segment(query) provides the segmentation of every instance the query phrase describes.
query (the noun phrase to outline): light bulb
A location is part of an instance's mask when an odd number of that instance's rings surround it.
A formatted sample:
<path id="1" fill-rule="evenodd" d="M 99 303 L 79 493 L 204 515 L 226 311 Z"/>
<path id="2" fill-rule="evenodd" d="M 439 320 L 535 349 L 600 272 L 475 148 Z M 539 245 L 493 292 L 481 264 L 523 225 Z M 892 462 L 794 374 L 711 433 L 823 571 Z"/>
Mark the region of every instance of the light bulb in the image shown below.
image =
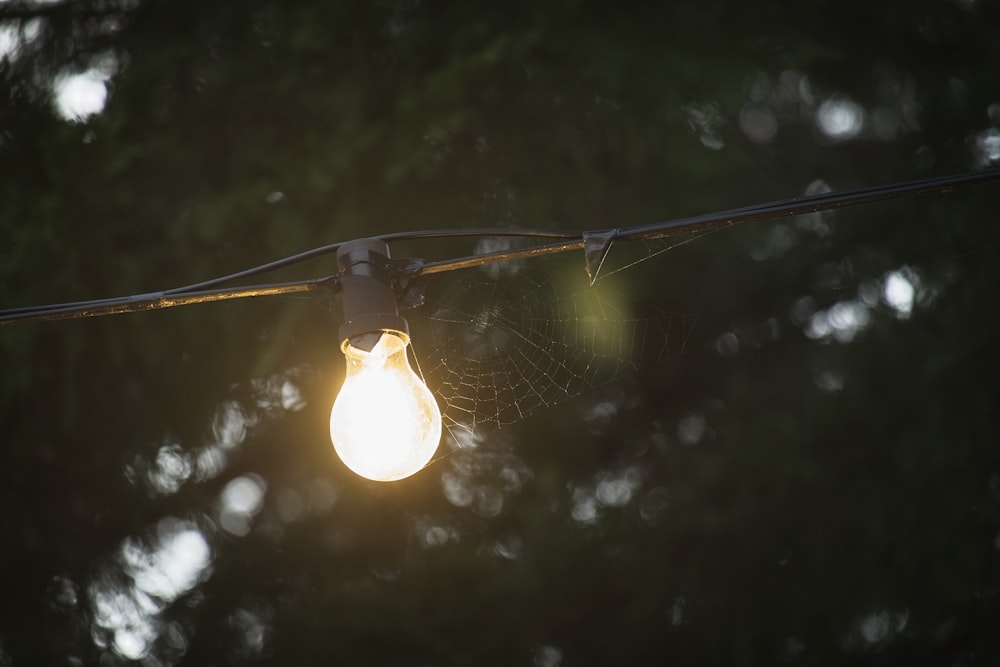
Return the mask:
<path id="1" fill-rule="evenodd" d="M 379 337 L 370 352 L 352 345 L 350 339 L 345 340 L 342 347 L 347 360 L 346 378 L 331 412 L 331 436 L 336 452 L 348 468 L 363 477 L 378 481 L 392 481 L 407 477 L 421 470 L 429 461 L 437 449 L 441 434 L 441 412 L 431 392 L 409 365 L 406 349 L 409 341 L 406 333 L 384 331 L 371 334 Z"/>

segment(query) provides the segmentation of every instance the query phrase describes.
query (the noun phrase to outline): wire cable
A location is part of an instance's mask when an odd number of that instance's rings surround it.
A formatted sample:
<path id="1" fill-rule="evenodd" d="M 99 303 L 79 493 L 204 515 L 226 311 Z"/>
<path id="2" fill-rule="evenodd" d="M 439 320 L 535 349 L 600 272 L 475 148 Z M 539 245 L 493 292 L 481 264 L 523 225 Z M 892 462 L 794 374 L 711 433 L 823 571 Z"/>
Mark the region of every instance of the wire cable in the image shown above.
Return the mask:
<path id="1" fill-rule="evenodd" d="M 407 275 L 407 279 L 490 264 L 583 249 L 590 238 L 600 238 L 606 244 L 618 241 L 666 238 L 675 235 L 711 231 L 749 222 L 762 221 L 901 198 L 933 194 L 946 194 L 956 189 L 1000 181 L 1000 169 L 936 177 L 853 190 L 806 196 L 626 228 L 573 232 L 526 228 L 483 228 L 443 229 L 390 233 L 371 237 L 386 242 L 471 237 L 522 237 L 549 241 L 532 246 L 424 263 Z M 288 282 L 225 288 L 220 286 L 243 279 L 267 273 L 335 252 L 343 243 L 333 243 L 231 274 L 173 289 L 131 296 L 0 310 L 0 325 L 45 320 L 71 319 L 156 309 L 231 299 L 297 293 L 324 287 L 339 289 L 339 275 Z"/>
<path id="2" fill-rule="evenodd" d="M 252 297 L 283 295 L 306 292 L 327 286 L 334 286 L 339 283 L 339 275 L 299 281 L 190 292 L 174 295 L 163 292 L 158 292 L 115 298 L 0 311 L 0 325 L 38 321 L 74 319 L 159 309 L 178 306 Z"/>
<path id="3" fill-rule="evenodd" d="M 562 238 L 573 239 L 564 242 L 436 262 L 428 262 L 422 270 L 423 275 L 488 264 L 514 260 L 584 248 L 586 236 L 606 236 L 611 242 L 645 239 L 661 239 L 676 235 L 713 231 L 744 223 L 769 220 L 895 199 L 932 194 L 946 194 L 956 189 L 1000 181 L 1000 170 L 990 170 L 943 177 L 936 177 L 848 191 L 817 194 L 701 215 L 675 219 L 628 228 L 597 230 Z"/>
<path id="4" fill-rule="evenodd" d="M 465 229 L 445 229 L 409 232 L 398 232 L 372 237 L 387 242 L 405 240 L 421 240 L 437 238 L 504 236 L 544 238 L 572 238 L 576 233 L 536 229 L 512 228 L 493 229 L 489 228 L 467 228 Z M 165 290 L 164 295 L 178 295 L 206 289 L 250 277 L 270 272 L 322 256 L 335 253 L 344 242 L 338 242 L 313 249 L 235 273 L 182 287 Z"/>

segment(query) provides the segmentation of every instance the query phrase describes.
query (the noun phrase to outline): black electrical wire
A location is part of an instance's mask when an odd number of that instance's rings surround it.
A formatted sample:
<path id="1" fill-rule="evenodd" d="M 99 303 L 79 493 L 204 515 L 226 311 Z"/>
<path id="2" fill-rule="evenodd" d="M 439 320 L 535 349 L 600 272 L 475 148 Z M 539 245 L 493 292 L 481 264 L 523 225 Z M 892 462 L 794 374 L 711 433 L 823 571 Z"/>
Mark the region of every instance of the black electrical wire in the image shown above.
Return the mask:
<path id="1" fill-rule="evenodd" d="M 543 238 L 574 238 L 578 233 L 531 229 L 515 229 L 467 228 L 455 230 L 433 230 L 414 232 L 400 232 L 377 236 L 372 238 L 388 242 L 402 240 L 422 240 L 434 238 L 444 238 L 504 236 Z M 239 272 L 190 285 L 165 291 L 166 295 L 177 295 L 205 289 L 280 269 L 318 257 L 335 253 L 344 242 L 340 242 L 316 248 Z"/>
<path id="2" fill-rule="evenodd" d="M 277 283 L 201 291 L 194 291 L 173 295 L 163 292 L 157 292 L 124 297 L 5 310 L 0 312 L 0 324 L 9 324 L 32 321 L 73 319 L 160 309 L 177 306 L 252 297 L 282 295 L 311 291 L 320 287 L 333 286 L 339 283 L 339 275 L 293 282 Z"/>
<path id="3" fill-rule="evenodd" d="M 642 238 L 661 238 L 692 231 L 710 231 L 748 222 L 771 220 L 797 215 L 929 194 L 946 194 L 955 189 L 994 182 L 1000 182 L 1000 169 L 916 180 L 841 192 L 829 192 L 741 208 L 723 212 L 696 216 L 634 227 L 619 234 L 617 238 L 623 240 Z"/>
<path id="4" fill-rule="evenodd" d="M 1000 181 L 1000 170 L 987 170 L 950 176 L 930 178 L 848 191 L 817 194 L 701 215 L 670 220 L 628 228 L 600 230 L 564 237 L 571 240 L 534 247 L 429 263 L 422 269 L 422 274 L 431 274 L 497 262 L 508 261 L 584 248 L 587 236 L 606 237 L 613 241 L 666 238 L 677 235 L 699 232 L 709 232 L 743 223 L 769 220 L 901 198 L 932 194 L 945 194 L 959 188 Z"/>
<path id="5" fill-rule="evenodd" d="M 848 191 L 805 196 L 707 214 L 619 229 L 613 228 L 583 232 L 565 232 L 525 228 L 488 228 L 444 229 L 393 233 L 372 237 L 386 242 L 468 237 L 515 237 L 543 239 L 551 242 L 522 248 L 425 263 L 409 268 L 408 278 L 587 248 L 588 239 L 599 238 L 606 245 L 616 241 L 665 238 L 681 234 L 711 231 L 749 222 L 762 221 L 900 198 L 931 194 L 946 194 L 955 189 L 1000 181 L 1000 169 L 930 178 Z M 156 309 L 230 299 L 298 293 L 324 287 L 339 288 L 339 276 L 230 288 L 220 286 L 336 252 L 343 243 L 335 243 L 310 250 L 239 272 L 174 289 L 124 297 L 0 310 L 0 325 L 43 320 L 71 319 Z"/>

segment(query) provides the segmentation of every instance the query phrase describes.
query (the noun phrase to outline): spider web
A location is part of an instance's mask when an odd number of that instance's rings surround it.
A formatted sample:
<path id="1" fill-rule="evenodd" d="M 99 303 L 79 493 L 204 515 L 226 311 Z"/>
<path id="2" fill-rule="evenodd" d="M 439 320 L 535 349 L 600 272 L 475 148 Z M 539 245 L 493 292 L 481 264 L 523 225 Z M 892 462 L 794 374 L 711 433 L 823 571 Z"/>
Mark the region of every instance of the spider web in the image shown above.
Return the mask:
<path id="1" fill-rule="evenodd" d="M 717 229 L 660 238 L 639 238 L 616 242 L 615 237 L 619 230 L 584 234 L 586 271 L 592 284 L 648 261 L 676 248 L 686 245 L 718 230 Z"/>
<path id="2" fill-rule="evenodd" d="M 573 265 L 560 271 L 537 259 L 454 273 L 428 283 L 419 324 L 413 338 L 420 369 L 438 399 L 446 427 L 455 435 L 479 435 L 517 422 L 534 413 L 684 352 L 698 319 L 637 302 L 604 279 L 591 285 L 576 256 Z M 640 253 L 647 258 L 666 250 L 664 243 L 652 243 Z M 631 254 L 623 262 L 614 262 L 618 272 L 638 262 Z"/>

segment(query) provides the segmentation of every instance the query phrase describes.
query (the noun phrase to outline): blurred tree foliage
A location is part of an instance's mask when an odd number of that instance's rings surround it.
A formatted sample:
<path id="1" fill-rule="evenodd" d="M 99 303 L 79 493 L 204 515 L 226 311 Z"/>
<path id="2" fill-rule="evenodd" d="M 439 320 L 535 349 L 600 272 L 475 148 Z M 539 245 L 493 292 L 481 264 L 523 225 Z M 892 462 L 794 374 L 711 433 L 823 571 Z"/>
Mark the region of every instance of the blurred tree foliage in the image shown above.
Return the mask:
<path id="1" fill-rule="evenodd" d="M 618 276 L 635 299 L 702 317 L 689 353 L 487 437 L 475 450 L 442 448 L 442 460 L 413 479 L 385 486 L 355 479 L 334 460 L 325 424 L 341 367 L 335 337 L 337 314 L 329 300 L 277 299 L 0 330 L 1 564 L 8 577 L 0 612 L 0 664 L 327 664 L 338 661 L 372 664 L 990 664 L 998 654 L 1000 455 L 996 449 L 997 289 L 996 187 L 725 231 L 677 247 Z M 996 165 L 1000 156 L 998 7 L 986 1 L 888 2 L 862 8 L 845 2 L 672 3 L 530 2 L 503 3 L 84 0 L 0 3 L 0 289 L 5 307 L 138 293 L 188 284 L 334 241 L 409 229 L 512 225 L 580 229 L 626 226 L 831 188 L 840 189 Z M 60 84 L 83 72 L 105 84 L 100 112 L 72 120 L 60 113 Z M 397 251 L 438 259 L 472 251 L 466 241 L 444 241 Z M 317 260 L 278 277 L 332 274 L 333 260 Z M 211 557 L 192 570 L 202 543 Z"/>

